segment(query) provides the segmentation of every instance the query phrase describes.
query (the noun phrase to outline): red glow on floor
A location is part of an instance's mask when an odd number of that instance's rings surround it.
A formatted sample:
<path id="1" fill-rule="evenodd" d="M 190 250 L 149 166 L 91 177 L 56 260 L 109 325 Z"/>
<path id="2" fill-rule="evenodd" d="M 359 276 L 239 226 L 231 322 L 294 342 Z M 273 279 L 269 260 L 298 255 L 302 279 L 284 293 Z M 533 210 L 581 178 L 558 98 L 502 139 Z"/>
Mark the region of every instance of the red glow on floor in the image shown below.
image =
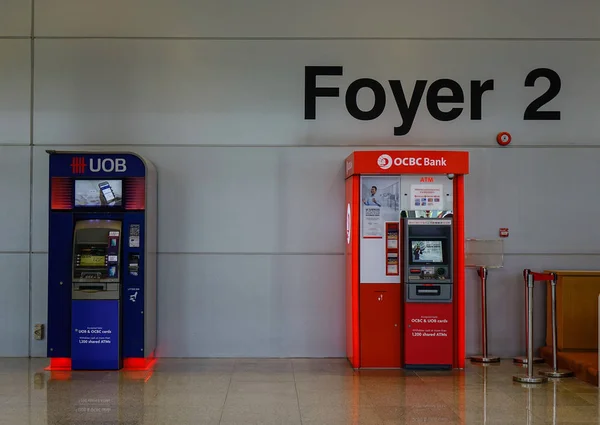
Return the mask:
<path id="1" fill-rule="evenodd" d="M 45 368 L 45 370 L 50 371 L 71 371 L 72 367 L 71 360 L 71 358 L 52 358 L 51 357 L 49 366 Z"/>
<path id="2" fill-rule="evenodd" d="M 156 362 L 156 359 L 153 354 L 146 358 L 127 358 L 123 359 L 123 369 L 127 371 L 140 370 L 149 370 L 153 367 Z"/>

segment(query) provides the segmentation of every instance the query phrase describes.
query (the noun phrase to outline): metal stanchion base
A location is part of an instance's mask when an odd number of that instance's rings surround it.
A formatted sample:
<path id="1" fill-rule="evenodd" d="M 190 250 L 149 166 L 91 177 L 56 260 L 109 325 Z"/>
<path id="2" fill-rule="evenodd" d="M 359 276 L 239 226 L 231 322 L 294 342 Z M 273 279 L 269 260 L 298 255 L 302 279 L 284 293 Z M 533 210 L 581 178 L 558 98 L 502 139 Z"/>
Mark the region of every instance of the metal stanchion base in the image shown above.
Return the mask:
<path id="1" fill-rule="evenodd" d="M 549 378 L 563 378 L 570 377 L 574 376 L 574 372 L 573 372 L 569 370 L 560 370 L 562 369 L 555 370 L 551 369 L 549 370 L 545 370 L 539 371 L 539 374 Z"/>
<path id="2" fill-rule="evenodd" d="M 513 362 L 515 363 L 522 364 L 526 365 L 528 362 L 528 360 L 526 356 L 521 356 L 513 358 Z M 536 364 L 542 363 L 544 362 L 543 358 L 538 357 L 534 357 L 533 359 L 533 363 Z"/>
<path id="3" fill-rule="evenodd" d="M 532 384 L 537 384 L 546 383 L 548 380 L 548 378 L 544 376 L 538 376 L 518 375 L 514 375 L 513 377 L 513 381 L 521 383 Z"/>
<path id="4" fill-rule="evenodd" d="M 482 356 L 473 356 L 472 358 L 471 356 L 471 361 L 478 363 L 496 363 L 500 362 L 500 358 L 495 356 L 490 356 L 486 357 Z"/>

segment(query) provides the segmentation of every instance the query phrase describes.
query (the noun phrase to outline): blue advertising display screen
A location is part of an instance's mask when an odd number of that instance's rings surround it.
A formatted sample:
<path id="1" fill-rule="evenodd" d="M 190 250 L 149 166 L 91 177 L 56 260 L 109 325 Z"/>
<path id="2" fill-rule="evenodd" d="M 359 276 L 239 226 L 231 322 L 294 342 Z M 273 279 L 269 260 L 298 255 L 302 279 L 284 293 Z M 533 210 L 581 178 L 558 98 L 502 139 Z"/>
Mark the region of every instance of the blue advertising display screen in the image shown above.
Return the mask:
<path id="1" fill-rule="evenodd" d="M 75 194 L 74 205 L 77 207 L 117 207 L 122 206 L 122 180 L 75 180 L 74 196 Z"/>
<path id="2" fill-rule="evenodd" d="M 119 325 L 119 300 L 73 300 L 72 305 L 72 366 L 74 370 L 115 370 L 120 368 Z"/>

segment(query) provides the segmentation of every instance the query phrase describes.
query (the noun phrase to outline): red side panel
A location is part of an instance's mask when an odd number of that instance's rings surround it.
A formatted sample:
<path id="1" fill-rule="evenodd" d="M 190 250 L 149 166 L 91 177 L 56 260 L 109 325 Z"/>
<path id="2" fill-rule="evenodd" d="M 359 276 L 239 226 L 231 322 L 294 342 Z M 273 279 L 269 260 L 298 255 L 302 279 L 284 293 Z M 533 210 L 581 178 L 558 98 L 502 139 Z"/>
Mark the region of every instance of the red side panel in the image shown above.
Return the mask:
<path id="1" fill-rule="evenodd" d="M 125 201 L 124 206 L 126 210 L 145 210 L 145 196 L 146 192 L 145 187 L 145 177 L 130 177 L 125 180 L 125 185 L 124 189 L 125 195 Z"/>
<path id="2" fill-rule="evenodd" d="M 360 209 L 359 204 L 360 196 L 359 176 L 354 176 L 346 179 L 346 206 L 345 210 L 346 222 L 346 323 L 346 347 L 347 357 L 354 368 L 360 368 L 359 334 L 359 287 L 358 283 L 359 277 L 359 215 Z"/>
<path id="3" fill-rule="evenodd" d="M 51 198 L 50 202 L 52 210 L 68 210 L 73 208 L 73 180 L 69 177 L 51 177 Z"/>
<path id="4" fill-rule="evenodd" d="M 466 349 L 465 318 L 466 311 L 465 306 L 465 236 L 464 213 L 464 175 L 459 175 L 455 177 L 454 192 L 454 207 L 453 211 L 454 227 L 454 275 L 455 279 L 454 288 L 454 309 L 456 341 L 453 368 L 465 368 Z"/>
<path id="5" fill-rule="evenodd" d="M 405 365 L 453 365 L 454 351 L 453 336 L 453 303 L 405 303 L 405 335 L 404 339 L 405 349 Z"/>
<path id="6" fill-rule="evenodd" d="M 360 291 L 361 367 L 384 368 L 401 368 L 401 296 L 401 284 L 360 284 Z"/>

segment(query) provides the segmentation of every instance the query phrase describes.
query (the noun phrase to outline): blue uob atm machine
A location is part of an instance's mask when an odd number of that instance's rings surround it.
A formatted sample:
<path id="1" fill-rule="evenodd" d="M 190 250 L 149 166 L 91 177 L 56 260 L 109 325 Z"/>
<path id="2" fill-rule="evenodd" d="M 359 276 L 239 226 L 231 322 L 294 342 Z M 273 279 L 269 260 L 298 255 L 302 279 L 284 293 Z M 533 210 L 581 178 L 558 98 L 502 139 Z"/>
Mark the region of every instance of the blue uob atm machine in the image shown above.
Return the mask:
<path id="1" fill-rule="evenodd" d="M 117 370 L 123 367 L 142 368 L 153 360 L 156 344 L 156 317 L 157 179 L 155 167 L 142 157 L 132 153 L 76 152 L 48 151 L 50 158 L 49 170 L 50 192 L 48 276 L 48 309 L 47 338 L 50 369 L 97 370 Z"/>

